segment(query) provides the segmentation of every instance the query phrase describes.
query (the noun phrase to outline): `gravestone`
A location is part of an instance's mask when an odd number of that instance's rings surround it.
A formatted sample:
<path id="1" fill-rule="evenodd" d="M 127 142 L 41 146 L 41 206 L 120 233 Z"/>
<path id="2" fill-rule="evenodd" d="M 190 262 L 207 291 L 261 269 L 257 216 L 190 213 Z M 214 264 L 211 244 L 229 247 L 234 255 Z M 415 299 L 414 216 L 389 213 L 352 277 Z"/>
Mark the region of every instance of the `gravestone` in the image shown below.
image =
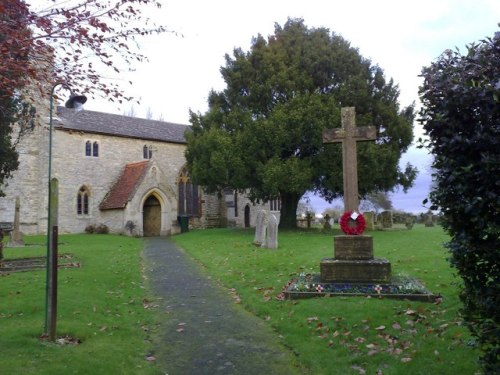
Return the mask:
<path id="1" fill-rule="evenodd" d="M 374 212 L 369 211 L 364 213 L 363 213 L 366 223 L 366 230 L 373 231 L 375 228 L 374 216 Z"/>
<path id="2" fill-rule="evenodd" d="M 434 227 L 433 216 L 432 212 L 428 212 L 426 215 L 425 221 L 424 225 L 426 226 L 424 227 Z"/>
<path id="3" fill-rule="evenodd" d="M 323 229 L 328 230 L 332 229 L 331 228 L 330 217 L 327 213 L 324 218 L 324 220 Z"/>
<path id="4" fill-rule="evenodd" d="M 307 224 L 307 228 L 310 229 L 311 227 L 312 218 L 312 214 L 308 212 L 307 212 L 306 216 Z"/>
<path id="5" fill-rule="evenodd" d="M 256 230 L 254 239 L 253 244 L 259 247 L 275 249 L 278 247 L 278 222 L 277 217 L 265 210 L 261 210 L 257 215 L 256 222 Z"/>
<path id="6" fill-rule="evenodd" d="M 265 239 L 267 230 L 268 223 L 269 221 L 268 212 L 264 210 L 262 210 L 257 213 L 256 222 L 256 228 L 255 235 L 253 243 L 257 246 L 261 246 L 265 243 Z"/>
<path id="7" fill-rule="evenodd" d="M 382 228 L 386 229 L 394 227 L 393 226 L 393 222 L 392 211 L 388 210 L 380 213 L 379 218 L 380 223 L 381 221 Z"/>
<path id="8" fill-rule="evenodd" d="M 267 234 L 265 244 L 264 248 L 265 247 L 266 247 L 270 249 L 277 249 L 278 247 L 278 221 L 276 217 L 272 214 L 270 214 L 269 217 L 268 221 Z"/>
<path id="9" fill-rule="evenodd" d="M 405 219 L 405 225 L 408 230 L 411 230 L 413 227 L 415 221 L 413 216 L 408 215 Z"/>
<path id="10" fill-rule="evenodd" d="M 24 246 L 24 242 L 20 231 L 20 200 L 19 196 L 16 197 L 15 206 L 15 211 L 14 218 L 13 229 L 10 233 L 10 237 L 8 245 L 10 247 L 20 247 Z"/>
<path id="11" fill-rule="evenodd" d="M 320 276 L 321 282 L 378 283 L 389 283 L 391 278 L 391 265 L 387 260 L 373 258 L 373 237 L 363 235 L 344 235 L 342 236 L 334 236 L 334 258 L 322 259 L 320 263 Z M 358 212 L 359 201 L 357 167 L 356 142 L 376 139 L 376 127 L 356 127 L 355 120 L 355 111 L 353 107 L 341 109 L 342 129 L 328 129 L 323 132 L 323 143 L 342 142 L 343 158 L 343 183 L 344 207 L 345 211 Z"/>

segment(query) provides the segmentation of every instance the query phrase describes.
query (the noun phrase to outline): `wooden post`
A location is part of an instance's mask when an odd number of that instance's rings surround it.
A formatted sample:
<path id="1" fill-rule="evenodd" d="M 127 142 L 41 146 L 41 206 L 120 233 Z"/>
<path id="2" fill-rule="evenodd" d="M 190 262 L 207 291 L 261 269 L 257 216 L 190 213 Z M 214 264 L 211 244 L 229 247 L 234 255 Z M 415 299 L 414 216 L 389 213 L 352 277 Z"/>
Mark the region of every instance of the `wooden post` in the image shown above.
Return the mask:
<path id="1" fill-rule="evenodd" d="M 344 211 L 358 211 L 359 207 L 358 184 L 357 164 L 356 141 L 376 140 L 376 129 L 374 126 L 360 127 L 356 127 L 355 116 L 355 107 L 341 108 L 341 128 L 327 129 L 323 131 L 323 143 L 333 143 L 342 142 L 343 158 L 343 184 L 344 206 Z"/>

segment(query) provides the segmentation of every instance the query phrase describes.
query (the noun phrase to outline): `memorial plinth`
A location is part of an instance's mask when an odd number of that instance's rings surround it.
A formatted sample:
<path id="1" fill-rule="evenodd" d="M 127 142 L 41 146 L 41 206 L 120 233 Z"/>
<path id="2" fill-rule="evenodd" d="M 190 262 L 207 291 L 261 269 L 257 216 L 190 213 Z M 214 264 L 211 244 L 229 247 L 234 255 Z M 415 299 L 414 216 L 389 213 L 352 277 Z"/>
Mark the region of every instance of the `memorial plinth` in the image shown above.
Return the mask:
<path id="1" fill-rule="evenodd" d="M 347 282 L 354 283 L 390 283 L 391 279 L 391 265 L 389 261 L 385 259 L 378 259 L 373 257 L 373 239 L 371 236 L 357 235 L 344 235 L 340 236 L 334 236 L 334 258 L 326 258 L 321 260 L 320 265 L 320 278 L 323 283 Z"/>

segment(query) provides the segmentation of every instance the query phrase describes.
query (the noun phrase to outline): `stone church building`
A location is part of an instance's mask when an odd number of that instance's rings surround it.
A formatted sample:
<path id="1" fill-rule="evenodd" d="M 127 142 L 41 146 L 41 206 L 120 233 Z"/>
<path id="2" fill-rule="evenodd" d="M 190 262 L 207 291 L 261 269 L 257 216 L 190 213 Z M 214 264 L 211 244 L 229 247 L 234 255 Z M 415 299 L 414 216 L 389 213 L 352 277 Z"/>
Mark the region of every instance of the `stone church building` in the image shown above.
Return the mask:
<path id="1" fill-rule="evenodd" d="M 256 214 L 261 209 L 279 211 L 279 203 L 275 201 L 260 205 L 253 204 L 242 194 L 226 190 L 222 198 L 206 193 L 190 179 L 184 155 L 186 144 L 184 135 L 190 126 L 105 113 L 61 107 L 56 108 L 53 116 L 51 176 L 59 182 L 59 233 L 80 233 L 90 226 L 106 225 L 111 233 L 144 236 L 164 236 L 179 233 L 188 220 L 190 228 L 204 228 L 226 226 L 250 227 L 255 225 Z M 20 198 L 20 229 L 25 234 L 45 234 L 47 229 L 49 142 L 49 118 L 42 115 L 42 123 L 22 138 L 17 147 L 20 164 L 18 169 L 2 188 L 6 196 L 0 198 L 0 222 L 14 222 L 16 196 Z"/>

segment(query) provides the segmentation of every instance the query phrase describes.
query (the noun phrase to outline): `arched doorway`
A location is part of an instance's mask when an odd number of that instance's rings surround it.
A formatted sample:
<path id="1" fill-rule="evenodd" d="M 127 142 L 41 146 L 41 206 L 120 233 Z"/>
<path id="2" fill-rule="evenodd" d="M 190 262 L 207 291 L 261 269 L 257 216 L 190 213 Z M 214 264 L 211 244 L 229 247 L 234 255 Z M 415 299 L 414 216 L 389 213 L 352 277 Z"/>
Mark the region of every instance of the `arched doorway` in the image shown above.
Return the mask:
<path id="1" fill-rule="evenodd" d="M 143 207 L 143 232 L 144 236 L 160 236 L 161 224 L 161 205 L 158 199 L 154 195 L 150 195 L 146 200 Z"/>
<path id="2" fill-rule="evenodd" d="M 244 224 L 245 228 L 249 228 L 250 226 L 250 206 L 248 204 L 245 206 L 244 213 Z"/>

